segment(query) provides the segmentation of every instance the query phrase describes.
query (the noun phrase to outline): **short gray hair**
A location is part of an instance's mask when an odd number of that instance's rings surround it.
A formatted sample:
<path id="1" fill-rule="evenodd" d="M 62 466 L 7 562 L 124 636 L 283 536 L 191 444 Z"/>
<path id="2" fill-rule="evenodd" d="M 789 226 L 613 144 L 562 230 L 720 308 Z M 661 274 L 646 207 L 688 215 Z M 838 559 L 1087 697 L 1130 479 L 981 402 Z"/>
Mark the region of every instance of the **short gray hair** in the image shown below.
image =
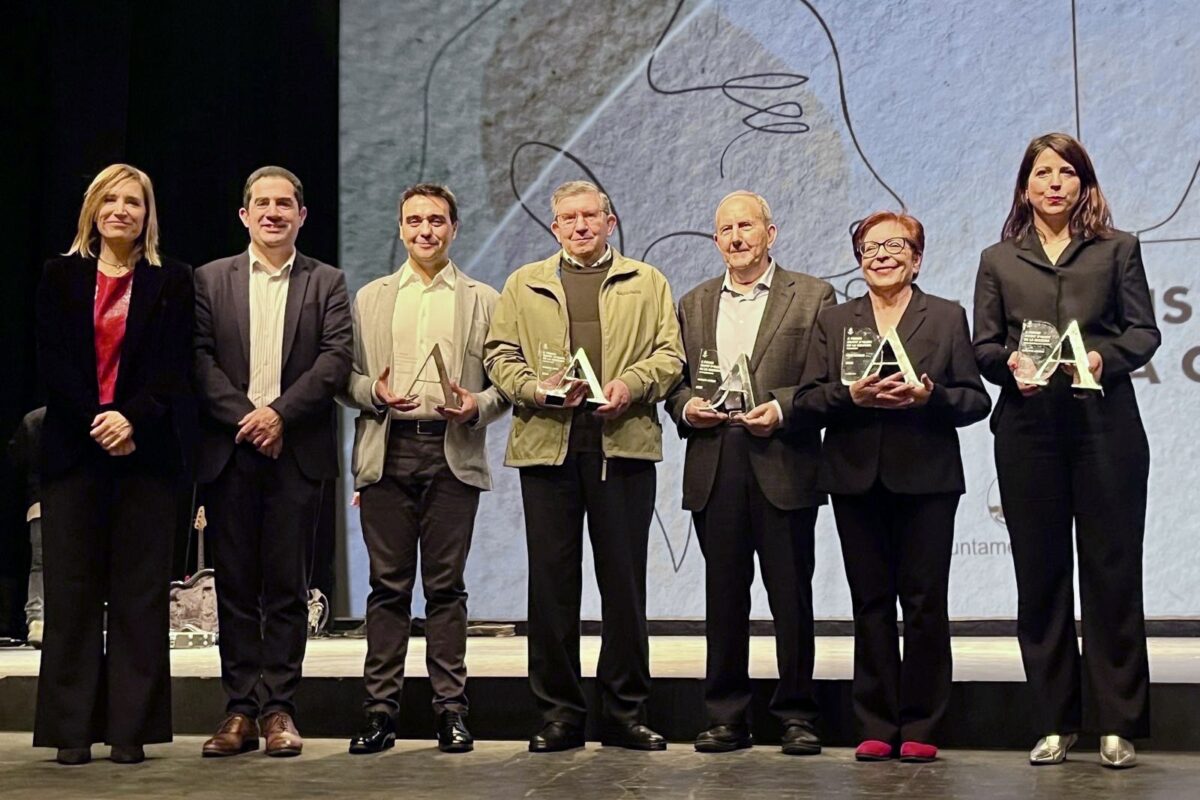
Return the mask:
<path id="1" fill-rule="evenodd" d="M 765 198 L 758 194 L 747 190 L 738 190 L 728 194 L 722 198 L 717 207 L 717 210 L 729 200 L 738 197 L 745 197 L 753 199 L 758 204 L 765 226 L 770 227 L 773 223 L 773 219 L 771 210 L 769 205 Z"/>
<path id="2" fill-rule="evenodd" d="M 612 207 L 610 199 L 595 183 L 583 180 L 576 180 L 563 183 L 554 190 L 551 199 L 551 207 L 552 215 L 556 215 L 558 202 L 567 197 L 587 193 L 595 193 L 600 197 L 602 208 L 605 214 L 612 214 Z"/>

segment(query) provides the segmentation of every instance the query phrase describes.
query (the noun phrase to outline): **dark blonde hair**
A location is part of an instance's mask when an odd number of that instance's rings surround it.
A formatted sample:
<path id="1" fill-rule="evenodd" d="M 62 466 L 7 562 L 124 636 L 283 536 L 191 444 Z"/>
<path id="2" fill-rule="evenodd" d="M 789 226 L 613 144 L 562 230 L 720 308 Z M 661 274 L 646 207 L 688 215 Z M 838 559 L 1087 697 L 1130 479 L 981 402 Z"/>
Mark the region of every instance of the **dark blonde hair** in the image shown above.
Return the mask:
<path id="1" fill-rule="evenodd" d="M 855 224 L 851 231 L 852 241 L 855 257 L 859 260 L 861 250 L 866 234 L 872 227 L 885 222 L 895 222 L 902 226 L 908 235 L 906 237 L 915 255 L 922 256 L 925 245 L 925 235 L 923 225 L 918 219 L 906 213 L 883 210 L 874 212 Z"/>
<path id="2" fill-rule="evenodd" d="M 1072 166 L 1080 180 L 1080 199 L 1072 211 L 1069 224 L 1071 235 L 1083 238 L 1110 238 L 1114 232 L 1111 213 L 1107 202 L 1100 188 L 1092 162 L 1084 146 L 1070 135 L 1056 132 L 1037 137 L 1029 143 L 1018 170 L 1012 206 L 1003 227 L 1002 240 L 1023 238 L 1033 226 L 1033 210 L 1027 198 L 1027 186 L 1034 162 L 1047 149 L 1052 150 Z"/>
<path id="3" fill-rule="evenodd" d="M 161 256 L 158 249 L 159 233 L 152 182 L 147 174 L 132 166 L 125 164 L 113 164 L 100 171 L 92 181 L 85 192 L 77 224 L 77 232 L 66 255 L 78 254 L 88 258 L 97 257 L 99 235 L 96 229 L 96 218 L 107 194 L 117 185 L 129 179 L 137 181 L 143 192 L 146 210 L 143 228 L 135 245 L 150 265 L 161 266 Z"/>
<path id="4" fill-rule="evenodd" d="M 551 197 L 551 207 L 552 215 L 557 213 L 557 205 L 564 198 L 587 193 L 594 193 L 599 196 L 602 209 L 605 214 L 612 214 L 612 206 L 609 196 L 595 184 L 589 181 L 577 180 L 564 183 L 557 187 Z"/>

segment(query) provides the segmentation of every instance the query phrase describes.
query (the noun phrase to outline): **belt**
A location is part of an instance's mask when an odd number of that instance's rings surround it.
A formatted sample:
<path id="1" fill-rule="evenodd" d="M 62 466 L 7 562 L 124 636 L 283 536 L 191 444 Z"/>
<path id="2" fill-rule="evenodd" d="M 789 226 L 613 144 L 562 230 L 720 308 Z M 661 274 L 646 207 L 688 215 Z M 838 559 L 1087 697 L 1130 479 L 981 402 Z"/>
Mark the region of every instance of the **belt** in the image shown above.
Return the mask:
<path id="1" fill-rule="evenodd" d="M 399 420 L 393 419 L 390 424 L 391 433 L 425 436 L 444 436 L 447 426 L 447 420 Z"/>

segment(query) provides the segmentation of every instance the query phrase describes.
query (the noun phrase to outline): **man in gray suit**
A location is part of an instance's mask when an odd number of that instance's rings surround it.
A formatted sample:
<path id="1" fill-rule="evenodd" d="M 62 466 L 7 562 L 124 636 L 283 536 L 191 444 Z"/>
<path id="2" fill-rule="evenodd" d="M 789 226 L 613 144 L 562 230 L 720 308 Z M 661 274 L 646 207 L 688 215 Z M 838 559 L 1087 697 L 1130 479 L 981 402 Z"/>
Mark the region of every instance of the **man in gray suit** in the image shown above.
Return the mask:
<path id="1" fill-rule="evenodd" d="M 465 275 L 447 254 L 458 229 L 458 207 L 452 191 L 438 184 L 419 184 L 403 192 L 399 212 L 399 230 L 408 258 L 396 272 L 369 283 L 358 292 L 354 305 L 355 358 L 343 402 L 362 411 L 357 421 L 352 468 L 360 494 L 361 522 L 370 560 L 370 590 L 366 614 L 368 647 L 363 676 L 368 694 L 365 726 L 350 742 L 350 753 L 376 753 L 394 743 L 410 626 L 410 606 L 419 550 L 426 606 L 427 668 L 433 690 L 439 748 L 444 752 L 470 752 L 474 742 L 463 721 L 467 713 L 465 652 L 467 615 L 464 573 L 480 492 L 492 488 L 485 447 L 486 426 L 506 411 L 507 403 L 488 380 L 481 359 L 497 291 Z M 432 352 L 436 347 L 445 370 L 442 375 Z M 447 379 L 449 397 L 440 382 Z"/>
<path id="2" fill-rule="evenodd" d="M 309 559 L 319 514 L 323 482 L 339 475 L 334 395 L 344 387 L 351 366 L 352 324 L 344 277 L 338 269 L 298 253 L 294 244 L 307 213 L 300 179 L 282 167 L 262 167 L 247 179 L 240 216 L 251 237 L 248 251 L 204 265 L 196 270 L 195 368 L 201 412 L 201 439 L 196 466 L 211 526 L 217 586 L 222 684 L 228 698 L 226 719 L 203 747 L 204 756 L 229 756 L 258 748 L 260 722 L 268 756 L 299 756 L 303 742 L 294 724 L 294 693 L 300 679 L 306 641 Z"/>
<path id="3" fill-rule="evenodd" d="M 802 373 L 809 335 L 819 310 L 836 302 L 829 283 L 776 265 L 769 251 L 777 233 L 767 202 L 756 194 L 742 191 L 730 194 L 717 206 L 715 241 L 726 265 L 725 275 L 705 281 L 682 298 L 678 310 L 688 363 L 682 380 L 668 399 L 667 408 L 687 442 L 682 505 L 692 512 L 699 543 L 706 558 L 706 620 L 707 660 L 705 699 L 710 727 L 698 735 L 694 748 L 702 752 L 724 752 L 751 746 L 753 741 L 748 722 L 751 686 L 748 674 L 750 591 L 754 576 L 754 553 L 758 555 L 775 624 L 779 682 L 769 708 L 783 725 L 783 752 L 791 754 L 819 753 L 821 744 L 813 726 L 817 711 L 812 694 L 813 638 L 811 583 L 814 561 L 814 527 L 819 505 L 826 501 L 815 489 L 820 442 L 818 430 L 776 431 L 780 419 L 792 409 L 791 395 Z M 722 374 L 728 377 L 742 354 L 746 356 L 755 397 L 768 399 L 755 409 L 714 409 L 694 387 L 703 349 L 715 354 Z"/>

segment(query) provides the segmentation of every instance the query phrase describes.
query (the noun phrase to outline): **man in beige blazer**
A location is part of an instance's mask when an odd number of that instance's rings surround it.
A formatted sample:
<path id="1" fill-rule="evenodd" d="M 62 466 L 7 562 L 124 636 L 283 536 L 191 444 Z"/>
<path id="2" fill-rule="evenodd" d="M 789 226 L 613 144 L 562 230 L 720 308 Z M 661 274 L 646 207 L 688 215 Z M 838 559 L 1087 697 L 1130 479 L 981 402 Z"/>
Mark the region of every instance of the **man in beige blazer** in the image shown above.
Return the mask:
<path id="1" fill-rule="evenodd" d="M 411 621 L 410 606 L 419 549 L 426 608 L 427 667 L 433 691 L 439 750 L 466 753 L 474 744 L 463 720 L 467 713 L 465 652 L 467 615 L 464 573 L 480 492 L 492 488 L 485 447 L 486 426 L 506 411 L 507 403 L 489 381 L 483 367 L 483 348 L 498 292 L 460 272 L 447 255 L 458 226 L 457 202 L 448 187 L 421 183 L 404 191 L 399 212 L 399 230 L 409 257 L 398 271 L 365 285 L 358 293 L 353 308 L 355 346 L 353 367 L 343 402 L 359 410 L 351 468 L 360 494 L 361 522 L 370 560 L 370 585 L 366 616 L 368 646 L 364 669 L 366 723 L 350 744 L 350 753 L 375 753 L 393 745 Z M 440 350 L 448 391 L 444 391 L 434 349 Z"/>

